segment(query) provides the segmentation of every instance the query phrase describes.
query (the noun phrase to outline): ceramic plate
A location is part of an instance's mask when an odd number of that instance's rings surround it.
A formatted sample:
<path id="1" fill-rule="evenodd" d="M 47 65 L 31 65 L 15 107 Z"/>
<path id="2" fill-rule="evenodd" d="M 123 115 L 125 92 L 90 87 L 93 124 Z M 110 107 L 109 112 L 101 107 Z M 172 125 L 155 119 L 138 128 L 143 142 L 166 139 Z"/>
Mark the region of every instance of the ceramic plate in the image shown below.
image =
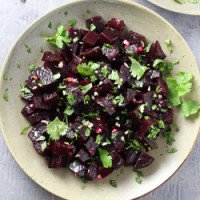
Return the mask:
<path id="1" fill-rule="evenodd" d="M 181 4 L 174 2 L 174 0 L 147 0 L 150 2 L 158 6 L 171 11 L 184 14 L 193 15 L 200 15 L 200 0 L 197 4 L 189 3 L 188 0 L 185 0 L 185 3 Z"/>
<path id="2" fill-rule="evenodd" d="M 123 175 L 118 171 L 113 174 L 102 181 L 96 181 L 88 183 L 84 186 L 81 180 L 74 176 L 66 169 L 48 169 L 45 160 L 36 153 L 31 143 L 26 135 L 20 135 L 21 129 L 28 124 L 20 113 L 23 103 L 19 97 L 20 83 L 24 82 L 29 73 L 27 65 L 34 63 L 41 67 L 41 48 L 44 50 L 49 50 L 51 46 L 44 42 L 42 36 L 47 35 L 51 35 L 53 31 L 47 27 L 51 20 L 54 28 L 61 24 L 66 24 L 67 20 L 74 18 L 77 20 L 77 27 L 84 27 L 84 20 L 89 17 L 99 15 L 106 19 L 114 17 L 124 20 L 129 28 L 142 34 L 146 35 L 149 41 L 159 40 L 163 46 L 165 52 L 168 52 L 163 42 L 167 37 L 172 40 L 174 47 L 174 53 L 167 58 L 171 59 L 180 58 L 180 63 L 176 68 L 174 73 L 180 70 L 192 72 L 195 76 L 194 80 L 195 84 L 191 96 L 200 102 L 199 86 L 200 88 L 199 70 L 196 62 L 189 47 L 180 35 L 168 22 L 158 15 L 150 10 L 138 4 L 125 1 L 115 0 L 80 0 L 78 1 L 70 1 L 65 5 L 50 12 L 38 20 L 28 28 L 18 40 L 6 58 L 1 75 L 0 92 L 1 90 L 0 106 L 1 110 L 0 115 L 0 123 L 4 138 L 14 158 L 27 175 L 44 188 L 50 192 L 65 199 L 74 200 L 80 199 L 83 200 L 128 200 L 137 198 L 151 191 L 156 188 L 168 179 L 177 170 L 187 157 L 191 150 L 196 139 L 198 132 L 200 119 L 198 117 L 191 120 L 186 120 L 178 113 L 175 114 L 175 124 L 179 127 L 180 131 L 176 133 L 176 141 L 174 145 L 179 151 L 174 154 L 166 154 L 166 144 L 164 139 L 160 141 L 160 148 L 151 153 L 156 158 L 154 163 L 149 167 L 143 170 L 144 176 L 141 186 L 135 182 L 135 175 L 131 168 L 125 168 Z M 6 103 L 2 98 L 3 91 L 8 89 L 9 100 Z M 115 179 L 118 184 L 118 188 L 113 188 L 109 183 L 109 179 Z M 2 79 L 5 72 L 9 78 L 13 77 L 12 81 Z M 26 44 L 31 49 L 31 53 L 27 53 Z M 17 63 L 21 63 L 20 70 L 17 66 Z M 67 10 L 68 16 L 63 15 Z"/>

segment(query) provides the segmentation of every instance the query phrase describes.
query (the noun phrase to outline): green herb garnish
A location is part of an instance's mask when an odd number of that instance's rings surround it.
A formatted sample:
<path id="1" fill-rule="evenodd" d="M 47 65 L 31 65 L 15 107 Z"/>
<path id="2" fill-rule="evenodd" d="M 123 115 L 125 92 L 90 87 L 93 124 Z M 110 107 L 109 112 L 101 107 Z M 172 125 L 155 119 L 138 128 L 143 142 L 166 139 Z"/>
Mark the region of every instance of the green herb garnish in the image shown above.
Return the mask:
<path id="1" fill-rule="evenodd" d="M 110 156 L 108 151 L 104 150 L 99 148 L 98 150 L 101 162 L 102 162 L 104 168 L 108 168 L 112 167 L 112 157 Z"/>
<path id="2" fill-rule="evenodd" d="M 111 180 L 109 181 L 111 186 L 117 188 L 117 184 L 115 180 Z"/>

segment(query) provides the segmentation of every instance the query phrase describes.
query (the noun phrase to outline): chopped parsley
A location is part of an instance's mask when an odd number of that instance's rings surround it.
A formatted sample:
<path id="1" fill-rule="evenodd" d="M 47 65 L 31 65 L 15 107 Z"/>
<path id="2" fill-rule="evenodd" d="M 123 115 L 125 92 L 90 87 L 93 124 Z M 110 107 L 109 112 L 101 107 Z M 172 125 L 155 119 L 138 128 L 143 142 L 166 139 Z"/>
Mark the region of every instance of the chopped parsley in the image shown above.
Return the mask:
<path id="1" fill-rule="evenodd" d="M 66 133 L 68 129 L 68 127 L 62 120 L 61 122 L 57 116 L 56 118 L 47 125 L 47 132 L 49 135 L 51 140 L 59 140 L 62 135 L 63 137 Z"/>
<path id="2" fill-rule="evenodd" d="M 30 64 L 32 65 L 29 65 L 28 69 L 29 67 L 29 71 L 30 73 L 34 71 L 35 69 L 35 64 Z"/>
<path id="3" fill-rule="evenodd" d="M 106 78 L 109 72 L 107 68 L 107 65 L 105 65 L 101 70 L 102 75 Z"/>
<path id="4" fill-rule="evenodd" d="M 144 148 L 140 142 L 135 139 L 134 139 L 130 145 L 130 148 L 131 146 L 134 150 L 139 151 L 143 150 Z"/>
<path id="5" fill-rule="evenodd" d="M 64 113 L 68 116 L 70 116 L 74 113 L 74 109 L 70 106 L 69 106 L 65 109 Z"/>
<path id="6" fill-rule="evenodd" d="M 92 62 L 94 61 L 90 61 L 87 63 L 82 63 L 77 66 L 77 69 L 80 74 L 84 76 L 89 76 L 93 75 L 93 74 L 100 66 L 99 64 Z"/>
<path id="7" fill-rule="evenodd" d="M 77 101 L 72 92 L 69 92 L 67 95 L 67 101 L 70 106 L 73 106 Z"/>
<path id="8" fill-rule="evenodd" d="M 167 148 L 167 153 L 173 153 L 177 152 L 177 149 L 173 147 L 169 148 Z"/>
<path id="9" fill-rule="evenodd" d="M 145 52 L 149 53 L 148 52 L 150 51 L 151 45 L 152 44 L 148 44 L 145 48 Z"/>
<path id="10" fill-rule="evenodd" d="M 25 46 L 26 50 L 29 54 L 30 52 L 31 54 L 32 50 L 26 43 Z"/>
<path id="11" fill-rule="evenodd" d="M 136 175 L 135 180 L 138 184 L 141 184 L 142 183 L 142 179 L 143 175 L 142 171 L 136 171 Z"/>
<path id="12" fill-rule="evenodd" d="M 60 25 L 57 29 L 57 31 L 55 35 L 56 36 L 50 37 L 46 37 L 44 38 L 45 40 L 46 41 L 57 46 L 59 48 L 63 48 L 64 44 L 70 45 L 68 44 L 71 42 L 71 38 L 69 36 L 68 32 L 66 31 L 66 27 L 62 25 Z"/>
<path id="13" fill-rule="evenodd" d="M 163 131 L 163 136 L 167 138 L 167 143 L 168 145 L 172 145 L 175 140 L 174 137 L 174 133 L 171 128 L 170 129 L 165 131 L 164 133 Z"/>
<path id="14" fill-rule="evenodd" d="M 103 138 L 103 136 L 99 134 L 100 135 L 97 135 L 95 143 L 98 144 L 100 144 Z"/>
<path id="15" fill-rule="evenodd" d="M 153 125 L 151 125 L 148 136 L 146 137 L 150 139 L 150 140 L 154 140 L 156 138 L 160 131 L 160 129 Z"/>
<path id="16" fill-rule="evenodd" d="M 97 27 L 93 24 L 90 24 L 90 31 L 94 31 L 96 28 Z"/>
<path id="17" fill-rule="evenodd" d="M 168 40 L 165 40 L 165 43 L 168 50 L 170 54 L 173 52 L 172 45 L 172 41 L 170 39 L 166 39 Z"/>
<path id="18" fill-rule="evenodd" d="M 117 71 L 116 70 L 112 70 L 111 74 L 108 76 L 109 79 L 115 81 L 114 84 L 119 85 L 117 86 L 121 86 L 123 81 L 122 78 L 121 79 Z"/>
<path id="19" fill-rule="evenodd" d="M 91 131 L 88 127 L 85 131 L 85 136 L 88 137 L 90 136 L 91 132 Z"/>
<path id="20" fill-rule="evenodd" d="M 117 184 L 115 180 L 111 180 L 109 181 L 111 186 L 115 188 L 117 188 Z"/>
<path id="21" fill-rule="evenodd" d="M 117 96 L 111 101 L 115 104 L 122 105 L 124 101 L 124 98 L 122 94 L 121 94 Z"/>
<path id="22" fill-rule="evenodd" d="M 90 90 L 91 90 L 93 86 L 92 83 L 90 83 L 84 86 L 79 86 L 80 90 L 85 94 Z"/>
<path id="23" fill-rule="evenodd" d="M 30 94 L 31 92 L 31 90 L 25 86 L 21 84 L 20 83 L 21 91 L 22 93 L 26 94 Z"/>
<path id="24" fill-rule="evenodd" d="M 48 25 L 48 28 L 52 29 L 52 22 L 50 21 Z"/>
<path id="25" fill-rule="evenodd" d="M 8 79 L 6 73 L 3 74 L 3 79 L 6 80 Z"/>
<path id="26" fill-rule="evenodd" d="M 16 65 L 19 70 L 21 67 L 21 63 L 19 62 L 18 61 Z"/>
<path id="27" fill-rule="evenodd" d="M 5 89 L 4 93 L 3 91 L 3 99 L 6 101 L 8 101 L 8 89 Z"/>
<path id="28" fill-rule="evenodd" d="M 109 154 L 109 152 L 100 148 L 98 150 L 101 162 L 102 162 L 104 168 L 111 168 L 112 166 L 112 158 Z"/>
<path id="29" fill-rule="evenodd" d="M 29 126 L 27 126 L 23 128 L 22 129 L 20 134 L 23 135 L 21 134 L 26 134 L 29 128 L 30 128 L 30 124 Z"/>

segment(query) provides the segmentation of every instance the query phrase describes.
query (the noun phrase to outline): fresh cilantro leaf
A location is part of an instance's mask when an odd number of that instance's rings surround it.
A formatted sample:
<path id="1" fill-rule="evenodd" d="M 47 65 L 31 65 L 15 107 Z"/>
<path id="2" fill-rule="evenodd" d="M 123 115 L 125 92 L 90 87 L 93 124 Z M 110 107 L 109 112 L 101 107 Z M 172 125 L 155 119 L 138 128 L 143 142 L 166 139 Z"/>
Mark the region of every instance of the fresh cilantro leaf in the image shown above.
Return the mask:
<path id="1" fill-rule="evenodd" d="M 94 31 L 96 28 L 97 27 L 93 24 L 90 24 L 90 31 Z"/>
<path id="2" fill-rule="evenodd" d="M 85 131 L 85 136 L 88 137 L 90 136 L 91 132 L 91 131 L 88 127 Z"/>
<path id="3" fill-rule="evenodd" d="M 91 82 L 93 83 L 98 80 L 97 76 L 93 75 L 91 75 L 90 78 Z"/>
<path id="4" fill-rule="evenodd" d="M 130 145 L 131 147 L 137 151 L 140 151 L 144 149 L 141 143 L 135 139 L 134 139 Z"/>
<path id="5" fill-rule="evenodd" d="M 105 50 L 109 49 L 113 48 L 113 46 L 109 44 L 104 44 L 102 47 L 102 51 L 107 51 Z"/>
<path id="6" fill-rule="evenodd" d="M 151 140 L 155 139 L 159 133 L 160 131 L 160 129 L 153 125 L 150 127 L 149 133 L 147 137 L 148 138 Z"/>
<path id="7" fill-rule="evenodd" d="M 106 78 L 109 72 L 107 68 L 107 65 L 105 65 L 101 70 L 101 72 L 104 78 L 105 77 Z"/>
<path id="8" fill-rule="evenodd" d="M 19 63 L 18 61 L 16 65 L 18 69 L 20 69 L 21 65 L 20 61 Z"/>
<path id="9" fill-rule="evenodd" d="M 174 2 L 181 4 L 183 3 L 183 0 L 174 0 Z"/>
<path id="10" fill-rule="evenodd" d="M 117 184 L 115 180 L 110 180 L 110 185 L 113 187 L 117 188 Z"/>
<path id="11" fill-rule="evenodd" d="M 77 66 L 77 69 L 80 74 L 84 76 L 89 76 L 93 75 L 94 71 L 100 67 L 100 65 L 96 63 L 92 62 L 94 61 L 90 61 L 87 63 L 82 63 Z"/>
<path id="12" fill-rule="evenodd" d="M 8 101 L 8 89 L 5 89 L 4 93 L 3 91 L 3 99 L 6 101 Z"/>
<path id="13" fill-rule="evenodd" d="M 51 140 L 59 140 L 62 135 L 63 137 L 66 133 L 68 129 L 68 127 L 62 120 L 61 122 L 57 116 L 56 118 L 47 125 L 47 132 L 49 135 Z"/>
<path id="14" fill-rule="evenodd" d="M 103 138 L 103 136 L 99 134 L 100 135 L 97 135 L 95 143 L 98 144 L 100 144 Z"/>
<path id="15" fill-rule="evenodd" d="M 86 114 L 84 113 L 81 114 L 85 117 L 91 118 L 95 118 L 99 116 L 99 114 L 97 113 L 90 112 Z"/>
<path id="16" fill-rule="evenodd" d="M 91 89 L 92 89 L 93 86 L 92 83 L 90 83 L 84 86 L 79 86 L 80 90 L 85 94 Z"/>
<path id="17" fill-rule="evenodd" d="M 65 11 L 64 14 L 66 17 L 68 15 L 68 11 Z"/>
<path id="18" fill-rule="evenodd" d="M 173 147 L 167 149 L 167 153 L 173 153 L 177 152 L 177 149 Z"/>
<path id="19" fill-rule="evenodd" d="M 21 134 L 26 134 L 29 128 L 30 128 L 30 124 L 29 126 L 27 126 L 23 128 L 22 129 L 20 134 L 23 135 Z"/>
<path id="20" fill-rule="evenodd" d="M 82 124 L 90 129 L 93 127 L 93 123 L 92 123 L 89 121 L 84 119 L 82 122 Z"/>
<path id="21" fill-rule="evenodd" d="M 85 95 L 83 100 L 84 104 L 88 104 L 89 103 L 91 99 L 89 95 Z"/>
<path id="22" fill-rule="evenodd" d="M 165 128 L 165 124 L 164 124 L 163 120 L 158 120 L 158 126 L 161 130 L 161 128 Z"/>
<path id="23" fill-rule="evenodd" d="M 121 86 L 123 81 L 122 78 L 121 79 L 117 71 L 116 70 L 112 70 L 111 74 L 108 76 L 109 79 L 115 81 L 114 85 L 115 84 L 119 86 Z"/>
<path id="24" fill-rule="evenodd" d="M 64 113 L 68 116 L 70 116 L 74 113 L 74 109 L 70 106 L 69 106 L 65 109 Z"/>
<path id="25" fill-rule="evenodd" d="M 177 83 L 180 84 L 185 84 L 192 81 L 193 77 L 193 75 L 189 72 L 179 72 L 177 75 Z"/>
<path id="26" fill-rule="evenodd" d="M 142 178 L 140 178 L 144 176 L 143 175 L 142 171 L 136 171 L 136 174 L 135 181 L 139 184 L 143 183 L 142 182 Z"/>
<path id="27" fill-rule="evenodd" d="M 193 101 L 189 99 L 184 99 L 181 106 L 181 113 L 186 117 L 188 117 L 192 115 L 197 113 L 200 109 L 200 104 Z"/>
<path id="28" fill-rule="evenodd" d="M 70 106 L 73 106 L 76 102 L 77 101 L 72 92 L 69 92 L 67 95 L 67 101 Z"/>
<path id="29" fill-rule="evenodd" d="M 148 68 L 144 66 L 143 66 L 137 61 L 133 58 L 129 57 L 130 61 L 131 61 L 131 65 L 130 70 L 132 76 L 138 80 L 142 77 Z"/>
<path id="30" fill-rule="evenodd" d="M 64 44 L 70 45 L 68 44 L 71 42 L 71 38 L 69 36 L 68 32 L 66 31 L 66 27 L 62 25 L 60 25 L 57 29 L 56 35 L 52 37 L 46 37 L 44 38 L 45 40 L 46 41 L 57 46 L 59 48 L 63 48 Z"/>
<path id="31" fill-rule="evenodd" d="M 166 39 L 168 40 L 165 40 L 165 43 L 168 50 L 170 54 L 173 52 L 172 45 L 173 47 L 172 42 L 170 39 Z"/>
<path id="32" fill-rule="evenodd" d="M 22 93 L 29 94 L 31 93 L 31 90 L 25 86 L 21 84 L 20 83 L 21 91 Z"/>
<path id="33" fill-rule="evenodd" d="M 115 104 L 122 105 L 124 101 L 124 98 L 122 94 L 121 94 L 117 96 L 111 101 Z"/>
<path id="34" fill-rule="evenodd" d="M 37 140 L 38 141 L 44 141 L 46 138 L 44 136 L 40 136 Z"/>
<path id="35" fill-rule="evenodd" d="M 35 64 L 31 64 L 29 67 L 29 71 L 30 73 L 34 71 L 35 69 Z"/>
<path id="36" fill-rule="evenodd" d="M 156 67 L 161 71 L 165 70 L 164 69 L 165 64 L 164 60 L 160 59 L 156 59 L 153 64 L 153 67 L 156 68 Z"/>
<path id="37" fill-rule="evenodd" d="M 98 150 L 101 162 L 102 162 L 104 168 L 108 168 L 112 167 L 112 157 L 110 156 L 108 151 L 104 150 L 99 148 Z"/>
<path id="38" fill-rule="evenodd" d="M 106 137 L 106 142 L 107 144 L 111 144 L 110 140 L 107 138 Z"/>
<path id="39" fill-rule="evenodd" d="M 76 25 L 76 19 L 71 19 L 69 21 L 68 19 L 68 24 L 71 28 L 72 27 Z"/>

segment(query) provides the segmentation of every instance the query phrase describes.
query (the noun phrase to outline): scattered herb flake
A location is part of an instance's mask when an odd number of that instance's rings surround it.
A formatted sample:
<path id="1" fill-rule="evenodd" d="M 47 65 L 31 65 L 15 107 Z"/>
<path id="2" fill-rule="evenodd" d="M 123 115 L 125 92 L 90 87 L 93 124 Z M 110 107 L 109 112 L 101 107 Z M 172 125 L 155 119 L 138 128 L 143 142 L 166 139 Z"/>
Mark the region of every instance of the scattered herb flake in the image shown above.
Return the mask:
<path id="1" fill-rule="evenodd" d="M 90 24 L 90 31 L 94 31 L 96 28 L 97 27 L 93 24 Z"/>
<path id="2" fill-rule="evenodd" d="M 29 128 L 30 128 L 30 124 L 29 126 L 27 126 L 23 128 L 22 129 L 20 134 L 23 135 L 21 134 L 26 134 Z"/>
<path id="3" fill-rule="evenodd" d="M 91 131 L 88 127 L 85 131 L 85 136 L 88 137 L 90 136 L 91 132 Z"/>
<path id="4" fill-rule="evenodd" d="M 90 83 L 84 86 L 79 86 L 80 90 L 85 94 L 91 89 L 92 89 L 93 86 L 92 83 Z"/>
<path id="5" fill-rule="evenodd" d="M 50 21 L 48 25 L 48 28 L 52 29 L 52 22 Z"/>
<path id="6" fill-rule="evenodd" d="M 70 106 L 69 106 L 65 109 L 64 113 L 68 116 L 70 116 L 74 113 L 74 109 Z"/>
<path id="7" fill-rule="evenodd" d="M 100 135 L 97 135 L 95 143 L 98 144 L 100 144 L 103 138 L 103 136 L 99 134 Z"/>
<path id="8" fill-rule="evenodd" d="M 6 73 L 3 74 L 3 79 L 6 80 L 8 79 Z"/>
<path id="9" fill-rule="evenodd" d="M 167 153 L 173 153 L 177 152 L 177 149 L 173 147 L 169 148 L 167 148 Z"/>
<path id="10" fill-rule="evenodd" d="M 112 157 L 110 156 L 108 151 L 104 150 L 99 148 L 98 150 L 101 162 L 102 162 L 104 168 L 108 168 L 112 167 Z"/>
<path id="11" fill-rule="evenodd" d="M 172 42 L 170 39 L 166 39 L 168 40 L 165 40 L 165 43 L 168 50 L 170 54 L 173 52 L 172 45 L 173 47 Z"/>
<path id="12" fill-rule="evenodd" d="M 5 89 L 4 93 L 3 91 L 3 99 L 6 101 L 8 101 L 8 89 Z"/>
<path id="13" fill-rule="evenodd" d="M 76 19 L 70 19 L 69 21 L 68 19 L 68 24 L 70 27 L 74 27 L 76 24 Z"/>
<path id="14" fill-rule="evenodd" d="M 111 180 L 109 181 L 111 186 L 115 188 L 117 188 L 117 184 L 115 180 Z"/>
<path id="15" fill-rule="evenodd" d="M 72 106 L 76 103 L 76 99 L 73 94 L 72 92 L 69 92 L 67 96 L 67 101 L 70 106 Z"/>
<path id="16" fill-rule="evenodd" d="M 135 181 L 139 184 L 143 183 L 142 182 L 142 179 L 143 175 L 142 171 L 136 171 L 136 176 Z"/>
<path id="17" fill-rule="evenodd" d="M 26 44 L 25 43 L 25 47 L 28 53 L 31 53 L 32 51 L 32 49 Z"/>
<path id="18" fill-rule="evenodd" d="M 28 68 L 29 68 L 30 73 L 34 71 L 35 69 L 35 64 L 31 64 Z"/>

